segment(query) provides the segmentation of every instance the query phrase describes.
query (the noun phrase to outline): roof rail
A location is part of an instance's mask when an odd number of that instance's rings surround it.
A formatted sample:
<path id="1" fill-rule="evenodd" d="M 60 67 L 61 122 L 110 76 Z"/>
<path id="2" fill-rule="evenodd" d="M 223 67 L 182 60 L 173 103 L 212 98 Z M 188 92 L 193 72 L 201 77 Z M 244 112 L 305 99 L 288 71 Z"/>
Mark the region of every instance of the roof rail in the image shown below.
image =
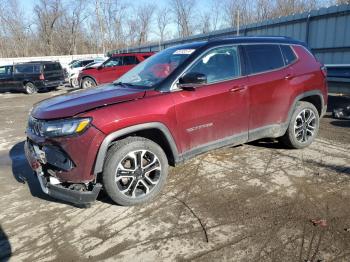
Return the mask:
<path id="1" fill-rule="evenodd" d="M 217 36 L 209 37 L 208 40 L 209 42 L 218 40 L 233 39 L 269 39 L 275 39 L 288 40 L 292 40 L 293 38 L 286 36 L 275 36 L 269 35 L 263 36 L 265 35 L 260 35 L 256 36 L 252 35 L 253 36 L 234 36 L 230 37 L 224 36 Z"/>

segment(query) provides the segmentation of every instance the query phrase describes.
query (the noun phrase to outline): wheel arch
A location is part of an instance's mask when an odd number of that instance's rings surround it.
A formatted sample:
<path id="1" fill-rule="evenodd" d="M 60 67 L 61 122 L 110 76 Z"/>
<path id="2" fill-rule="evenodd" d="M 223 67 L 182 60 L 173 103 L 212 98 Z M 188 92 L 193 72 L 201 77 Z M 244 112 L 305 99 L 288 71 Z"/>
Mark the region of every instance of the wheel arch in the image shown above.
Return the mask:
<path id="1" fill-rule="evenodd" d="M 313 91 L 308 91 L 300 94 L 295 98 L 291 107 L 288 114 L 288 124 L 296 107 L 297 102 L 303 101 L 308 102 L 309 102 L 315 106 L 318 111 L 320 118 L 324 113 L 326 105 L 324 103 L 324 98 L 321 91 L 319 90 L 311 90 Z"/>
<path id="2" fill-rule="evenodd" d="M 320 118 L 323 112 L 323 105 L 324 103 L 322 95 L 314 94 L 315 95 L 310 95 L 302 98 L 299 100 L 297 101 L 303 101 L 308 102 L 314 105 L 318 111 Z"/>
<path id="3" fill-rule="evenodd" d="M 35 84 L 33 80 L 25 79 L 27 80 L 24 80 L 23 79 L 22 84 L 24 88 L 27 83 L 32 83 L 35 87 Z"/>
<path id="4" fill-rule="evenodd" d="M 98 151 L 94 169 L 94 174 L 96 175 L 102 171 L 108 149 L 115 143 L 119 140 L 129 136 L 140 136 L 151 140 L 159 145 L 164 151 L 168 159 L 169 165 L 175 165 L 179 160 L 179 156 L 176 144 L 168 128 L 163 124 L 159 122 L 152 122 L 148 123 L 140 124 L 124 128 L 112 133 L 105 137 Z"/>

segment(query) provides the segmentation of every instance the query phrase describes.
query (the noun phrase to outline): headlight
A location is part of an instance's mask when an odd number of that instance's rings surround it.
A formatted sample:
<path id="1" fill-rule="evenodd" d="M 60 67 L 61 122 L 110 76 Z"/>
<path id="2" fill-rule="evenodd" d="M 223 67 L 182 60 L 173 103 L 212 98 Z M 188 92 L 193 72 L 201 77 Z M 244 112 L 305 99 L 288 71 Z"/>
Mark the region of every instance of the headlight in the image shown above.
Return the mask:
<path id="1" fill-rule="evenodd" d="M 44 121 L 36 120 L 29 124 L 29 128 L 31 128 L 33 132 L 37 135 L 48 137 L 57 137 L 77 134 L 81 133 L 88 128 L 92 118 L 77 118 L 75 119 L 60 120 L 48 121 Z"/>

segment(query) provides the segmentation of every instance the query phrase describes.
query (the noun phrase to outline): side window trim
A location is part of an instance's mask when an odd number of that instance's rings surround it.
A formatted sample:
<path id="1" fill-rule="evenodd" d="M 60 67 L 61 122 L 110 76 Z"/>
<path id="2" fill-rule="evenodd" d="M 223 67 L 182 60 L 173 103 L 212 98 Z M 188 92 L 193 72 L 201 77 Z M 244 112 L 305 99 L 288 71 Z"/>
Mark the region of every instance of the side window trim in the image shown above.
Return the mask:
<path id="1" fill-rule="evenodd" d="M 292 46 L 293 45 L 287 45 L 289 44 L 284 45 L 280 44 L 280 47 L 284 60 L 286 66 L 289 66 L 295 63 L 299 58 L 297 54 Z M 287 59 L 286 55 L 284 51 L 283 53 L 282 46 L 286 46 L 290 48 L 290 49 L 293 53 L 295 58 L 291 61 L 288 63 L 287 64 L 288 57 Z"/>
<path id="2" fill-rule="evenodd" d="M 242 71 L 241 57 L 240 50 L 240 45 L 238 44 L 228 44 L 224 45 L 216 46 L 207 50 L 196 58 L 187 68 L 183 71 L 175 82 L 175 84 L 177 83 L 179 78 L 180 78 L 188 72 L 206 55 L 212 51 L 218 49 L 228 47 L 226 48 L 230 48 L 237 47 L 237 58 L 238 62 L 237 64 L 239 68 L 238 69 L 238 75 L 228 78 L 218 80 L 210 82 L 210 83 L 203 84 L 203 86 L 210 85 L 214 84 L 228 81 L 239 78 L 243 76 Z M 173 90 L 177 90 L 177 87 L 176 89 Z"/>
<path id="3" fill-rule="evenodd" d="M 263 74 L 281 70 L 284 69 L 290 65 L 291 64 L 286 65 L 284 60 L 284 56 L 280 46 L 282 44 L 274 43 L 253 43 L 249 44 L 244 44 L 241 46 L 256 45 L 277 45 L 279 48 L 283 63 L 283 66 L 276 68 L 259 72 L 255 73 L 251 73 L 251 62 L 248 56 L 245 48 L 242 49 L 244 49 L 243 54 L 244 52 L 244 58 L 248 65 L 246 67 L 247 69 L 246 74 L 247 72 L 246 76 L 251 76 Z M 292 63 L 295 63 L 296 59 L 295 61 Z"/>
<path id="4" fill-rule="evenodd" d="M 186 67 L 176 78 L 172 83 L 169 90 L 171 92 L 178 91 L 182 90 L 177 87 L 177 84 L 180 78 L 204 55 L 213 50 L 217 48 L 233 46 L 237 46 L 239 51 L 241 45 L 243 44 L 237 43 L 239 44 L 227 44 L 215 46 L 208 49 L 203 53 L 197 57 L 188 65 Z M 235 77 L 231 79 L 227 79 L 220 82 L 228 81 L 240 78 L 245 77 L 245 75 L 243 75 L 242 64 L 240 63 L 238 64 L 241 66 L 240 71 L 240 76 Z M 242 58 L 241 52 L 238 52 L 239 57 L 238 57 L 241 62 Z M 213 84 L 215 83 L 211 83 L 209 84 Z"/>

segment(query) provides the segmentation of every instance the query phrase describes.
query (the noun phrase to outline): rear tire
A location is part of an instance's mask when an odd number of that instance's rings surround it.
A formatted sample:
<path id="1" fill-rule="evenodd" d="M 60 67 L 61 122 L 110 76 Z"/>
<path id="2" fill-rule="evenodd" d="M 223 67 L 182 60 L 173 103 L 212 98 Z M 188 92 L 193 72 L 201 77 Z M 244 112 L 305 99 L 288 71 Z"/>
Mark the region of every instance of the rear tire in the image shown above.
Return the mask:
<path id="1" fill-rule="evenodd" d="M 129 137 L 119 141 L 108 150 L 103 172 L 103 184 L 107 193 L 114 202 L 120 205 L 127 206 L 142 204 L 151 200 L 158 195 L 163 188 L 165 184 L 168 173 L 168 163 L 166 155 L 160 146 L 154 142 L 148 139 L 140 137 Z"/>
<path id="2" fill-rule="evenodd" d="M 84 77 L 81 84 L 81 88 L 85 89 L 90 88 L 96 87 L 96 82 L 94 81 L 95 80 L 89 77 L 85 77 L 85 79 Z"/>
<path id="3" fill-rule="evenodd" d="M 285 135 L 280 138 L 280 141 L 285 145 L 290 148 L 296 149 L 300 149 L 304 148 L 308 146 L 313 142 L 317 135 L 319 130 L 319 114 L 315 106 L 308 102 L 301 101 L 297 102 L 295 110 L 290 120 L 290 122 Z"/>
<path id="4" fill-rule="evenodd" d="M 38 89 L 37 88 L 33 83 L 29 82 L 25 84 L 24 87 L 26 94 L 33 94 L 38 92 Z"/>

